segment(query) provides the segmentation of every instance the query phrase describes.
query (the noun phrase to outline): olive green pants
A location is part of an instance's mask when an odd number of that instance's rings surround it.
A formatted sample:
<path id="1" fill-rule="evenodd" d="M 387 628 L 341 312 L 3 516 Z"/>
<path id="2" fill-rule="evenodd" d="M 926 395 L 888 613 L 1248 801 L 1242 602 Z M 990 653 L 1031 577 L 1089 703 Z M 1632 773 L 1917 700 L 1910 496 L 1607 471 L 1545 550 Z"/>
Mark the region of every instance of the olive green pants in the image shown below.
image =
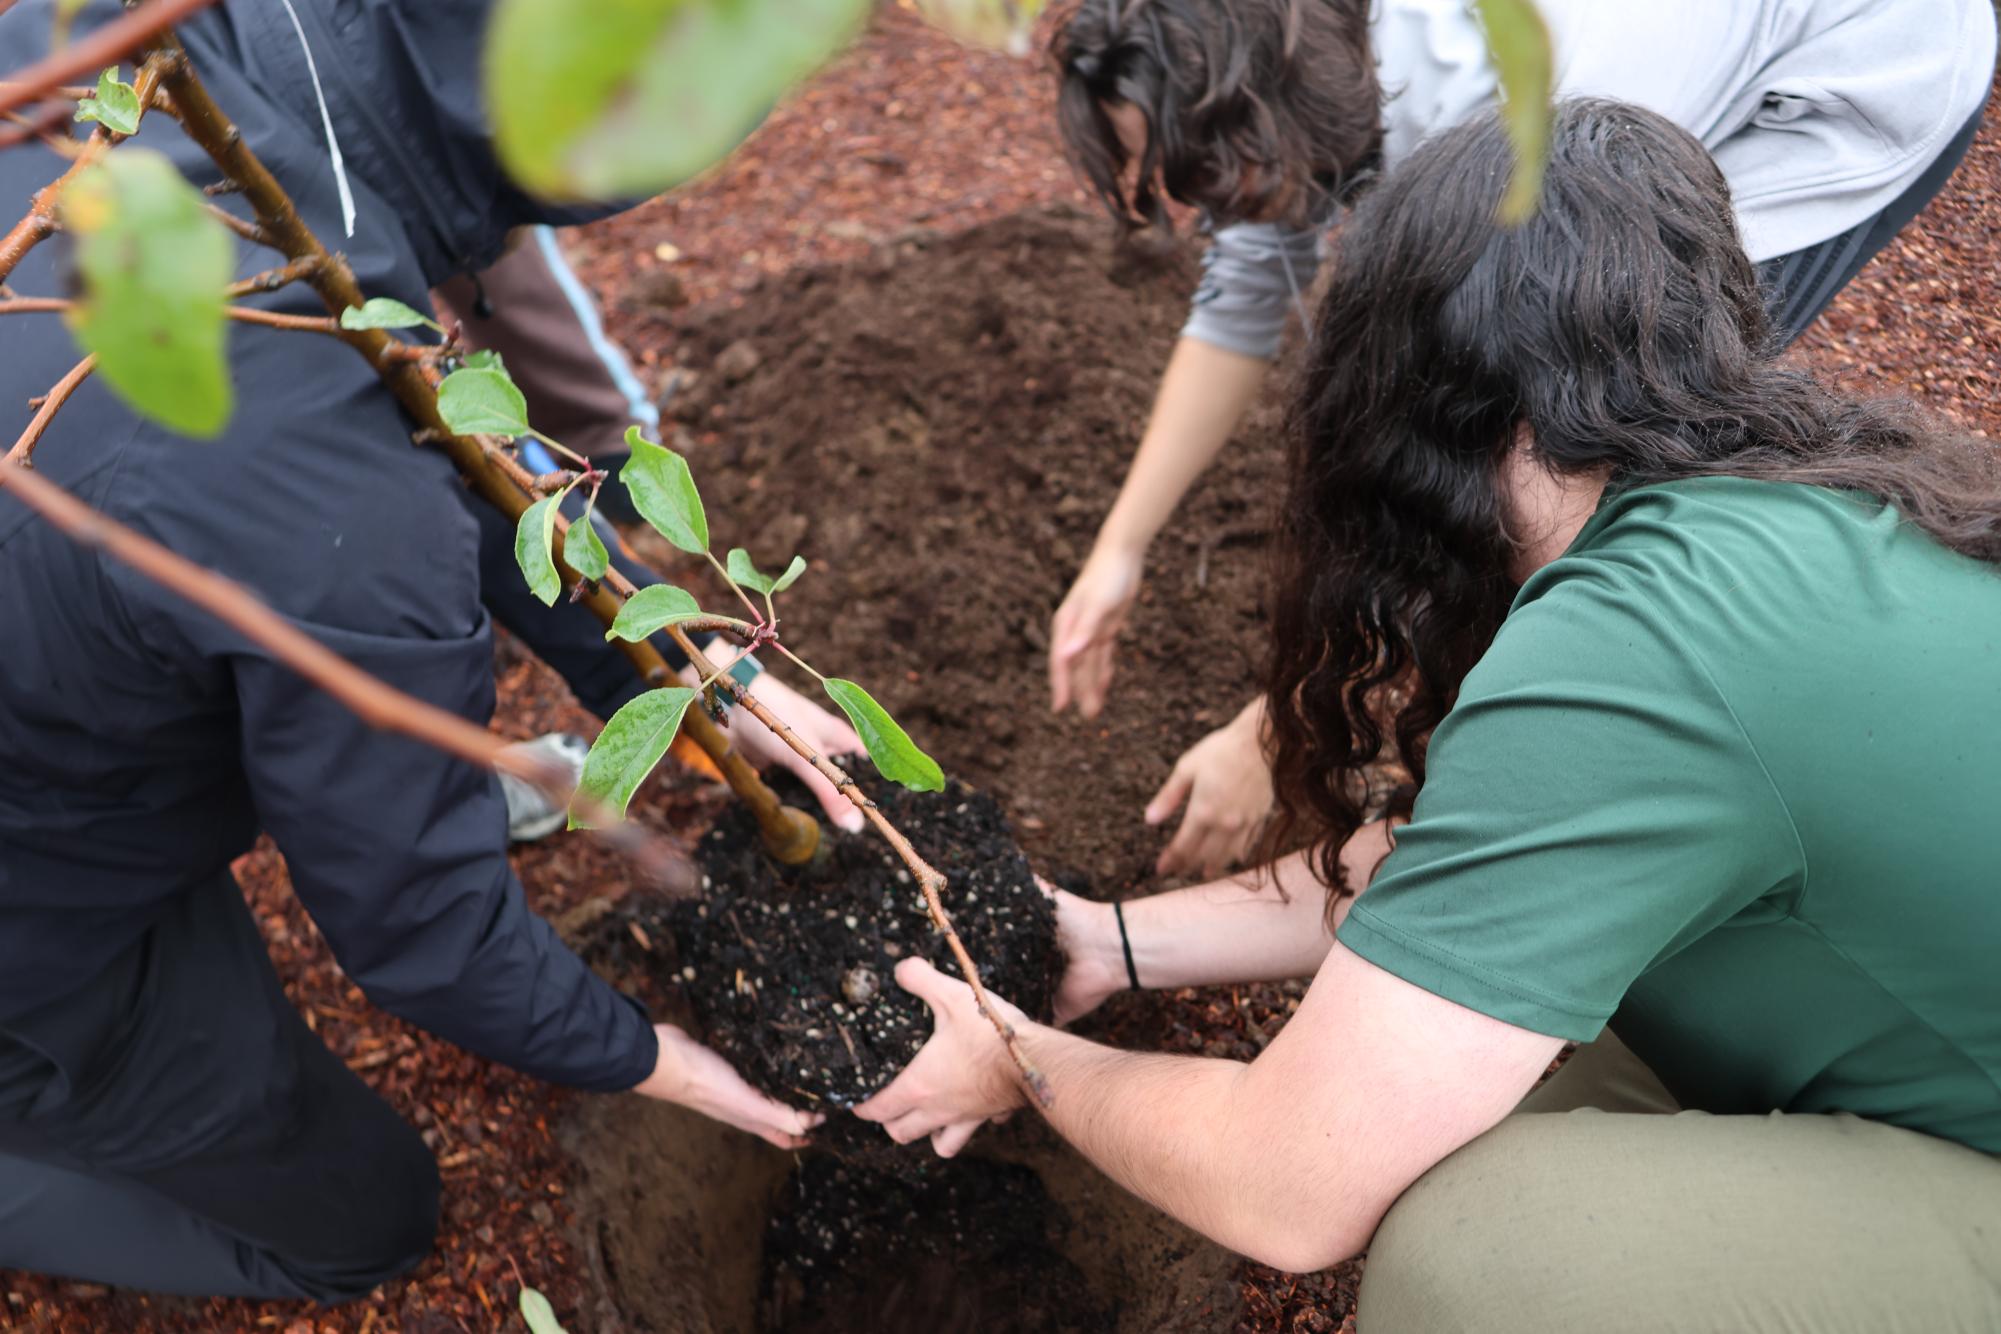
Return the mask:
<path id="1" fill-rule="evenodd" d="M 1994 1334 L 2001 1329 L 2001 1160 L 1960 1145 L 1848 1115 L 1719 1116 L 1679 1109 L 1651 1072 L 1609 1034 L 1582 1050 L 1502 1124 L 1447 1158 L 1409 1188 L 1387 1215 L 1370 1248 L 1359 1300 L 1359 1334 L 1598 1334 L 1767 1334 Z"/>

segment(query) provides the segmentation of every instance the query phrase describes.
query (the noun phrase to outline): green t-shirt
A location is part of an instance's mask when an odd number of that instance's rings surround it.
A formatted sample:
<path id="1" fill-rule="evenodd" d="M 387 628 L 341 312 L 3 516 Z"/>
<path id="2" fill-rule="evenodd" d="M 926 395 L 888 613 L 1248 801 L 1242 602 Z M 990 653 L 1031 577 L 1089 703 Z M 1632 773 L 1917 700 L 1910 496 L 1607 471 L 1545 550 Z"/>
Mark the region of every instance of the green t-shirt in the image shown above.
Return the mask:
<path id="1" fill-rule="evenodd" d="M 1432 742 L 1427 783 L 1397 847 L 1338 934 L 1354 952 L 1430 992 L 1524 1028 L 1584 1042 L 1609 1023 L 1688 1107 L 1724 1112 L 1844 1110 L 2001 1152 L 2001 570 L 1946 551 L 1877 501 L 1802 485 L 1708 479 L 1634 489 L 1607 499 L 1565 554 L 1531 577 Z"/>

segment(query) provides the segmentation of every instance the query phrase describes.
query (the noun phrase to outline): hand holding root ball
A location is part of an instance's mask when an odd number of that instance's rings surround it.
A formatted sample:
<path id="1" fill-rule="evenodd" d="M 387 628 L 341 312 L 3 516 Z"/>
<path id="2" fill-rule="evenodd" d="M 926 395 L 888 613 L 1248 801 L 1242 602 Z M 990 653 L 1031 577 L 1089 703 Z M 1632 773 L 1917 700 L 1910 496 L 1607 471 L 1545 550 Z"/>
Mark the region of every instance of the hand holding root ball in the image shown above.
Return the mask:
<path id="1" fill-rule="evenodd" d="M 940 1157 L 956 1156 L 984 1121 L 1003 1121 L 1028 1100 L 1018 1072 L 978 1007 L 970 987 L 920 959 L 900 963 L 894 978 L 904 990 L 926 1002 L 934 1017 L 934 1035 L 893 1082 L 854 1110 L 858 1118 L 878 1122 L 899 1143 L 910 1143 L 928 1133 Z M 1038 876 L 1035 881 L 1056 909 L 1058 943 L 1066 962 L 1054 1003 L 1054 1023 L 1064 1025 L 1097 1007 L 1108 996 L 1127 987 L 1127 977 L 1110 906 L 1060 889 Z M 1033 1023 L 1018 1008 L 988 991 L 988 1001 L 1024 1036 Z"/>
<path id="2" fill-rule="evenodd" d="M 970 987 L 920 959 L 905 959 L 895 970 L 897 985 L 926 1002 L 934 1018 L 934 1034 L 917 1056 L 888 1086 L 854 1110 L 859 1118 L 879 1123 L 896 1142 L 906 1145 L 928 1135 L 939 1157 L 955 1156 L 984 1122 L 1008 1115 L 1028 1099 L 1018 1072 L 990 1023 L 980 1012 Z M 1034 1025 L 1017 1007 L 989 992 L 987 1002 L 1023 1036 Z"/>
<path id="3" fill-rule="evenodd" d="M 654 1025 L 659 1048 L 654 1072 L 633 1090 L 639 1094 L 680 1105 L 707 1117 L 759 1136 L 782 1149 L 802 1148 L 810 1132 L 825 1119 L 820 1115 L 791 1108 L 755 1090 L 726 1060 L 672 1024 Z"/>

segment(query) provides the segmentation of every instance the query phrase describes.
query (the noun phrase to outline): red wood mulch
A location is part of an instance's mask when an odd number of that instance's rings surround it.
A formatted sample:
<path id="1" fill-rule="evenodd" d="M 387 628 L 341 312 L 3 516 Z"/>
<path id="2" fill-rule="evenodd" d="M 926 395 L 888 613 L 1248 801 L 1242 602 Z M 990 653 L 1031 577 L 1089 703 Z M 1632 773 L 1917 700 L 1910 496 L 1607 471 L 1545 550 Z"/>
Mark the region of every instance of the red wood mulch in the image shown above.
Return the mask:
<path id="1" fill-rule="evenodd" d="M 912 225 L 951 229 L 1044 201 L 1083 199 L 1054 146 L 1041 65 L 963 50 L 892 7 L 849 56 L 786 104 L 722 171 L 580 241 L 580 268 L 614 303 L 725 299 L 759 273 L 863 254 L 872 241 Z M 286 888 L 281 860 L 266 847 L 239 867 L 290 995 L 327 1042 L 432 1140 L 446 1181 L 444 1229 L 435 1255 L 410 1278 L 333 1313 L 290 1305 L 153 1299 L 24 1274 L 0 1273 L 0 1329 L 127 1334 L 429 1334 L 522 1327 L 513 1312 L 519 1276 L 547 1292 L 564 1314 L 576 1309 L 578 1258 L 564 1239 L 566 1160 L 551 1135 L 567 1096 L 465 1054 L 372 1010 L 342 975 Z M 1926 215 L 1855 283 L 1803 345 L 1809 360 L 1865 389 L 1906 392 L 1992 432 L 2001 320 L 1994 275 L 2001 272 L 2001 142 L 1985 129 L 1966 165 Z M 1349 1326 L 1355 1271 L 1297 1278 L 1252 1266 L 1244 1274 L 1242 1331 L 1323 1331 Z M 622 867 L 583 841 L 560 840 L 516 859 L 534 903 L 551 915 L 624 886 Z M 503 663 L 499 730 L 517 736 L 586 722 L 548 672 L 527 661 Z M 686 784 L 667 784 L 647 798 L 661 819 L 688 829 L 706 819 L 708 798 Z M 1189 1034 L 1247 1041 L 1246 1022 L 1277 1022 L 1234 1007 L 1190 1010 Z"/>

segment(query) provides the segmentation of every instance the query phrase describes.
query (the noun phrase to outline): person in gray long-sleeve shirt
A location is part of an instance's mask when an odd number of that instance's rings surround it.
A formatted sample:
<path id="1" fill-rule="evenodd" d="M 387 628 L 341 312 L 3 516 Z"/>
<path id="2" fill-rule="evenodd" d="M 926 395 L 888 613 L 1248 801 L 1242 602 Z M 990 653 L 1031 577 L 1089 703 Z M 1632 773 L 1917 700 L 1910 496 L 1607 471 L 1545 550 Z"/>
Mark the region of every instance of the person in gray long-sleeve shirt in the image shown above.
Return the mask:
<path id="1" fill-rule="evenodd" d="M 1190 312 L 1123 488 L 1051 626 L 1049 665 L 1052 705 L 1095 716 L 1109 689 L 1116 642 L 1137 596 L 1149 544 L 1254 401 L 1292 315 L 1301 312 L 1342 203 L 1430 136 L 1493 104 L 1499 87 L 1478 19 L 1465 0 L 1080 0 L 1051 42 L 1059 77 L 1058 121 L 1071 159 L 1117 217 L 1166 225 L 1165 199 L 1200 208 L 1213 235 Z M 1535 0 L 1552 36 L 1557 95 L 1613 97 L 1643 105 L 1690 131 L 1710 150 L 1729 182 L 1745 249 L 1760 268 L 1778 335 L 1795 339 L 1839 291 L 1938 191 L 1971 144 L 1994 72 L 1997 25 L 1988 0 L 1631 0 Z M 1188 808 L 1157 869 L 1214 873 L 1248 853 L 1272 804 L 1262 753 L 1263 703 L 1257 701 L 1182 756 L 1144 814 L 1154 824 Z"/>
<path id="2" fill-rule="evenodd" d="M 420 1137 L 318 1040 L 288 1003 L 230 868 L 264 830 L 285 855 L 295 890 L 345 972 L 376 1005 L 464 1047 L 538 1078 L 590 1091 L 638 1089 L 791 1145 L 808 1119 L 753 1092 L 716 1056 L 607 986 L 530 909 L 506 859 L 507 812 L 495 777 L 400 736 L 373 730 L 256 645 L 97 551 L 76 545 L 0 491 L 0 1266 L 178 1293 L 345 1300 L 412 1266 L 428 1252 L 438 1210 L 438 1170 Z M 494 707 L 493 622 L 504 623 L 565 677 L 584 706 L 605 717 L 644 688 L 583 607 L 537 603 L 512 564 L 512 524 L 466 492 L 446 458 L 411 446 L 412 424 L 364 360 L 326 338 L 235 323 L 227 351 L 238 407 L 220 440 L 190 441 L 137 417 L 98 379 L 87 380 L 56 418 L 33 459 L 38 473 L 174 551 L 244 582 L 292 623 L 363 669 L 417 697 L 483 723 Z M 364 291 L 422 307 L 431 286 L 493 262 L 509 227 L 581 217 L 525 198 L 498 171 L 477 97 L 478 44 L 490 0 L 225 1 L 178 27 L 195 69 L 315 230 L 347 255 Z M 0 401 L 17 406 L 46 391 L 80 356 L 52 315 L 0 320 Z M 55 0 L 26 0 L 0 14 L 0 50 L 23 64 L 45 51 Z M 767 677 L 757 691 L 824 750 L 853 743 L 847 726 Z M 61 171 L 64 160 L 31 145 L 0 154 L 0 197 L 23 200 Z M 316 60 L 354 191 L 356 226 L 347 237 L 302 36 Z M 135 143 L 165 153 L 197 185 L 217 171 L 168 118 L 149 116 Z M 32 250 L 9 280 L 21 294 L 60 294 L 66 257 L 59 239 Z M 734 719 L 732 739 L 755 762 L 789 754 L 750 718 Z M 243 299 L 266 310 L 322 315 L 316 295 L 298 286 Z M 239 242 L 238 276 L 269 268 L 272 252 Z M 78 19 L 86 30 L 122 12 L 103 0 Z"/>

